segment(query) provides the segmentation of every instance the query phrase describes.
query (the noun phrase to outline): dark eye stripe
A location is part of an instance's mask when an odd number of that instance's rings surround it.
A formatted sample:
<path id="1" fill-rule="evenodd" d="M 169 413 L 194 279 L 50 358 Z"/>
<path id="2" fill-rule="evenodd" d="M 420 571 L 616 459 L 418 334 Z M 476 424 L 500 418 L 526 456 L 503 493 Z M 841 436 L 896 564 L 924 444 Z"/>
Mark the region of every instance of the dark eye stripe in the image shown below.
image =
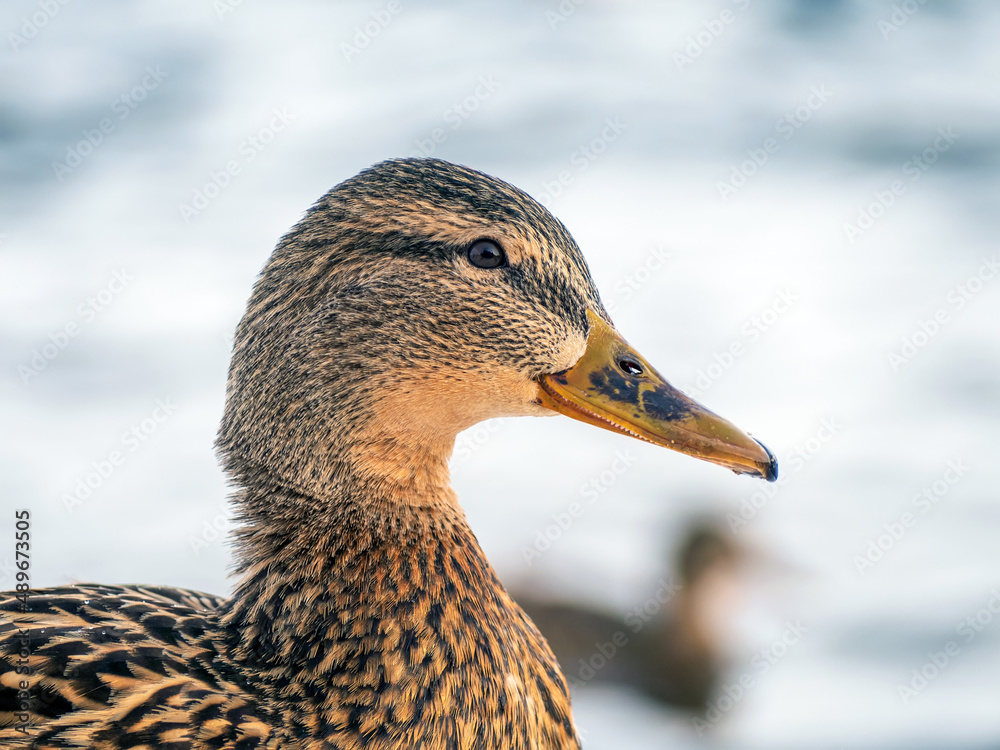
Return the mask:
<path id="1" fill-rule="evenodd" d="M 490 240 L 478 240 L 471 245 L 467 252 L 467 257 L 472 264 L 480 268 L 489 269 L 494 269 L 506 265 L 506 256 L 502 248 L 496 243 Z"/>

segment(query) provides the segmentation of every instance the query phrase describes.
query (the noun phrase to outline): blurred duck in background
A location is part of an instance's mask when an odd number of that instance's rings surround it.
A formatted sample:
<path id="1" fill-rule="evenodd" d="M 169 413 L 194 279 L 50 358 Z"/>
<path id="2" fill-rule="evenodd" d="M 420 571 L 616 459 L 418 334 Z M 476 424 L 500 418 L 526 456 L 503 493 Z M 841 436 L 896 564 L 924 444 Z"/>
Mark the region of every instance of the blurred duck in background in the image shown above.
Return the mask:
<path id="1" fill-rule="evenodd" d="M 623 615 L 600 611 L 585 604 L 555 601 L 523 590 L 511 592 L 548 641 L 572 687 L 588 682 L 608 682 L 629 686 L 666 705 L 702 712 L 711 697 L 726 661 L 725 633 L 721 625 L 738 605 L 741 572 L 751 556 L 751 551 L 713 521 L 701 520 L 687 526 L 668 571 L 662 575 L 646 603 Z"/>

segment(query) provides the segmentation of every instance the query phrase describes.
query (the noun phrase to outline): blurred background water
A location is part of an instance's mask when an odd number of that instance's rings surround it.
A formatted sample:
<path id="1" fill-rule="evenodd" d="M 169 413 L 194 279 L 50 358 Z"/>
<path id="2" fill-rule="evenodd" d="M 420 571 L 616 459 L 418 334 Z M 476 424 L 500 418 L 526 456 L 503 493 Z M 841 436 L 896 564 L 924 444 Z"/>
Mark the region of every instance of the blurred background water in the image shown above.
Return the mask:
<path id="1" fill-rule="evenodd" d="M 35 587 L 82 581 L 179 585 L 219 593 L 228 591 L 226 487 L 212 453 L 231 339 L 254 278 L 280 235 L 329 187 L 383 157 L 432 154 L 498 175 L 543 200 L 575 233 L 620 330 L 673 382 L 769 444 L 782 462 L 783 481 L 770 486 L 564 419 L 492 421 L 460 436 L 452 473 L 474 528 L 505 582 L 520 588 L 625 614 L 647 605 L 688 523 L 706 515 L 761 556 L 713 617 L 727 666 L 702 725 L 630 691 L 576 677 L 575 712 L 587 748 L 1000 748 L 1000 515 L 997 474 L 1000 409 L 1000 211 L 1000 7 L 990 2 L 655 2 L 648 0 L 479 3 L 143 2 L 7 2 L 0 12 L 0 389 L 3 507 L 33 509 Z M 11 543 L 0 545 L 0 589 L 12 585 Z M 14 514 L 4 511 L 0 534 L 12 540 Z"/>

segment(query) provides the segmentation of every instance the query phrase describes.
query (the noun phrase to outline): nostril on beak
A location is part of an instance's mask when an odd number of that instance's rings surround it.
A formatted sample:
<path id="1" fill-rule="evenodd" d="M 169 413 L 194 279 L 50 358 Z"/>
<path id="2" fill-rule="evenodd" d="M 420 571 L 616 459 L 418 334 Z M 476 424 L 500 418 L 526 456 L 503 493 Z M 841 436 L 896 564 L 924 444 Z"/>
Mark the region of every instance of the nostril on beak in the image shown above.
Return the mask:
<path id="1" fill-rule="evenodd" d="M 626 374 L 636 376 L 643 375 L 643 368 L 635 361 L 622 358 L 618 363 L 619 368 Z"/>

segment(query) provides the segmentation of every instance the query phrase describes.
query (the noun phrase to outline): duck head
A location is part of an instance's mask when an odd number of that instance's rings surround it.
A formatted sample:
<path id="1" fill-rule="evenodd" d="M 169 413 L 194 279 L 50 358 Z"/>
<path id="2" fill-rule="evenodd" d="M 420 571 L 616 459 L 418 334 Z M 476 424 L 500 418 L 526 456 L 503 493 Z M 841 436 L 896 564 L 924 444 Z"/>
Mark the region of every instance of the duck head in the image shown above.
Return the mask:
<path id="1" fill-rule="evenodd" d="M 236 336 L 218 447 L 229 464 L 262 468 L 290 486 L 320 497 L 338 494 L 346 481 L 364 481 L 370 493 L 416 498 L 444 491 L 448 461 L 457 433 L 484 419 L 500 416 L 562 414 L 707 460 L 732 470 L 774 480 L 777 462 L 763 445 L 673 388 L 613 327 L 578 247 L 562 223 L 525 193 L 491 176 L 435 159 L 403 159 L 381 162 L 337 186 L 320 199 L 281 241 L 261 273 Z"/>

